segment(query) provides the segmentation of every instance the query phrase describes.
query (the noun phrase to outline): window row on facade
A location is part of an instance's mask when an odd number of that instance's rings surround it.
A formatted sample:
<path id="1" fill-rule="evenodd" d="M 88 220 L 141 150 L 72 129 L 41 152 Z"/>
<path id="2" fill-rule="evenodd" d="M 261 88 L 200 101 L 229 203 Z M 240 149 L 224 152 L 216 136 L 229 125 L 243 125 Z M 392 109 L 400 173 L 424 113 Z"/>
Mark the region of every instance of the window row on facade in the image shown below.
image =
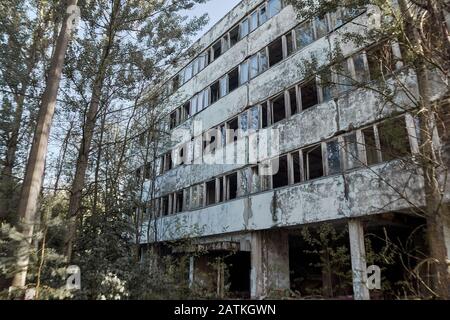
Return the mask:
<path id="1" fill-rule="evenodd" d="M 285 59 L 293 53 L 302 49 L 341 26 L 347 21 L 360 14 L 362 10 L 349 12 L 350 11 L 341 9 L 331 14 L 327 14 L 321 17 L 306 21 L 302 23 L 274 41 L 258 52 L 250 57 L 212 84 L 200 92 L 196 94 L 182 106 L 178 108 L 170 114 L 170 129 L 174 128 L 220 99 L 280 62 Z"/>
<path id="2" fill-rule="evenodd" d="M 283 7 L 283 0 L 267 0 L 269 1 L 264 1 L 251 13 L 241 20 L 242 21 L 232 28 L 213 44 L 199 55 L 173 78 L 171 81 L 170 87 L 171 92 L 175 92 L 179 87 L 191 79 L 197 74 L 236 44 L 261 25 L 280 12 Z"/>
<path id="3" fill-rule="evenodd" d="M 358 86 L 372 80 L 377 80 L 381 77 L 387 77 L 397 68 L 402 67 L 401 56 L 401 51 L 397 43 L 380 43 L 359 52 L 341 61 L 338 66 L 327 67 L 317 75 L 289 88 L 269 99 L 248 108 L 243 112 L 204 132 L 200 136 L 192 137 L 191 141 L 179 146 L 162 156 L 158 173 L 162 174 L 169 170 L 180 165 L 193 163 L 194 159 L 199 160 L 206 151 L 213 152 L 217 149 L 224 148 L 227 144 L 232 143 L 252 132 L 269 127 L 296 114 L 337 97 Z M 184 161 L 177 161 L 177 159 L 186 159 L 187 149 L 193 156 Z M 203 144 L 203 148 L 194 147 Z"/>
<path id="4" fill-rule="evenodd" d="M 402 115 L 355 131 L 338 136 L 326 141 L 281 155 L 277 158 L 265 161 L 256 165 L 251 165 L 244 168 L 189 187 L 153 200 L 146 206 L 158 216 L 165 216 L 217 204 L 244 196 L 256 193 L 309 181 L 326 176 L 340 174 L 346 171 L 377 164 L 395 159 L 409 156 L 412 152 L 410 141 L 415 138 L 415 134 L 411 135 L 407 127 L 406 115 Z"/>

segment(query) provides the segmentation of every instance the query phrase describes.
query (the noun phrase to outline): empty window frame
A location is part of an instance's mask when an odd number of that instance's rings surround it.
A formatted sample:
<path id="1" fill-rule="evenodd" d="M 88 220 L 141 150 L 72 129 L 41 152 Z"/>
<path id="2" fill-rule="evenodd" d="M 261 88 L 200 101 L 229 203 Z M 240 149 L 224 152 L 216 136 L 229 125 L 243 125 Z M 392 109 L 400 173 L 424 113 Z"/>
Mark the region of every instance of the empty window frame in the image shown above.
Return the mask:
<path id="1" fill-rule="evenodd" d="M 385 43 L 379 44 L 372 48 L 367 51 L 367 61 L 371 80 L 377 80 L 385 77 L 391 73 L 396 69 L 396 62 L 393 54 L 391 45 L 386 42 Z"/>
<path id="2" fill-rule="evenodd" d="M 258 58 L 259 60 L 259 54 L 256 54 L 249 59 L 250 78 L 251 80 L 259 74 L 259 63 Z"/>
<path id="3" fill-rule="evenodd" d="M 220 96 L 220 90 L 219 81 L 218 81 L 211 85 L 210 90 L 210 98 L 211 104 L 212 104 L 219 100 Z"/>
<path id="4" fill-rule="evenodd" d="M 258 26 L 258 10 L 256 10 L 250 15 L 249 20 L 250 32 L 254 31 Z"/>
<path id="5" fill-rule="evenodd" d="M 411 152 L 409 137 L 404 117 L 399 117 L 394 119 L 390 119 L 378 125 L 377 124 L 378 131 L 378 135 L 380 143 L 380 147 L 383 161 L 389 161 L 398 158 L 404 157 L 410 154 Z"/>
<path id="6" fill-rule="evenodd" d="M 172 129 L 176 127 L 179 123 L 178 110 L 173 111 L 170 115 L 170 129 Z"/>
<path id="7" fill-rule="evenodd" d="M 361 167 L 362 163 L 360 159 L 359 148 L 357 137 L 356 133 L 353 133 L 343 136 L 342 141 L 344 148 L 343 147 L 344 153 L 344 170 L 348 170 Z"/>
<path id="8" fill-rule="evenodd" d="M 283 60 L 283 51 L 282 38 L 279 38 L 271 43 L 268 47 L 269 57 L 269 66 L 271 67 L 276 64 Z"/>
<path id="9" fill-rule="evenodd" d="M 238 135 L 239 131 L 238 133 L 239 126 L 238 117 L 235 118 L 231 120 L 226 123 L 227 133 L 227 143 L 232 143 L 238 140 L 239 136 Z"/>
<path id="10" fill-rule="evenodd" d="M 228 92 L 232 92 L 233 91 L 239 87 L 239 68 L 234 68 L 228 75 Z"/>
<path id="11" fill-rule="evenodd" d="M 301 110 L 303 111 L 308 109 L 318 104 L 318 94 L 316 82 L 316 78 L 315 77 L 313 78 L 307 82 L 299 86 L 299 93 L 301 100 Z"/>
<path id="12" fill-rule="evenodd" d="M 164 172 L 166 172 L 172 169 L 172 157 L 171 152 L 169 152 L 164 155 Z"/>
<path id="13" fill-rule="evenodd" d="M 152 173 L 152 164 L 153 163 L 149 162 L 144 166 L 144 179 L 149 180 L 151 179 Z"/>
<path id="14" fill-rule="evenodd" d="M 250 118 L 249 123 L 249 129 L 255 131 L 259 129 L 260 127 L 260 110 L 258 106 L 256 106 L 249 109 L 249 114 Z"/>
<path id="15" fill-rule="evenodd" d="M 177 91 L 180 86 L 180 76 L 177 74 L 172 80 L 172 92 L 173 92 Z"/>
<path id="16" fill-rule="evenodd" d="M 228 75 L 226 75 L 219 80 L 220 92 L 220 98 L 226 96 L 224 95 L 228 94 Z"/>
<path id="17" fill-rule="evenodd" d="M 268 20 L 268 16 L 267 12 L 266 3 L 265 3 L 258 9 L 259 15 L 259 25 L 261 25 L 267 21 Z"/>
<path id="18" fill-rule="evenodd" d="M 301 165 L 302 165 L 301 161 L 300 152 L 296 151 L 290 154 L 290 171 L 291 173 L 290 178 L 291 184 L 295 184 L 301 182 L 302 180 Z"/>
<path id="19" fill-rule="evenodd" d="M 337 174 L 342 172 L 341 155 L 341 146 L 337 138 L 333 140 L 326 143 L 327 165 L 327 174 L 330 175 Z"/>
<path id="20" fill-rule="evenodd" d="M 338 64 L 334 66 L 333 65 L 335 81 L 338 92 L 338 94 L 341 94 L 346 92 L 352 88 L 353 80 L 351 72 L 350 73 L 349 63 L 348 59 L 345 59 Z"/>
<path id="21" fill-rule="evenodd" d="M 312 43 L 314 40 L 314 33 L 311 21 L 308 20 L 295 29 L 296 37 L 297 49 L 300 50 Z"/>
<path id="22" fill-rule="evenodd" d="M 222 55 L 222 39 L 218 41 L 211 47 L 212 57 L 213 61 L 215 60 Z"/>
<path id="23" fill-rule="evenodd" d="M 303 158 L 303 164 L 304 176 L 305 180 L 310 180 L 318 178 L 324 176 L 323 163 L 322 148 L 320 144 L 306 149 L 302 150 Z"/>
<path id="24" fill-rule="evenodd" d="M 169 209 L 170 204 L 170 200 L 168 195 L 161 198 L 161 208 L 162 216 L 168 216 L 170 213 L 170 207 Z"/>
<path id="25" fill-rule="evenodd" d="M 277 159 L 272 160 L 272 184 L 273 188 L 277 188 L 281 187 L 286 186 L 289 184 L 289 179 L 288 160 L 287 155 L 283 155 L 285 156 L 282 156 Z"/>
<path id="26" fill-rule="evenodd" d="M 354 79 L 359 83 L 365 83 L 369 78 L 369 76 L 367 68 L 366 56 L 364 52 L 362 52 L 352 56 L 351 62 L 353 65 Z"/>
<path id="27" fill-rule="evenodd" d="M 229 32 L 230 46 L 231 47 L 235 45 L 240 39 L 240 27 L 241 26 L 237 25 Z"/>
<path id="28" fill-rule="evenodd" d="M 289 103 L 290 111 L 290 115 L 294 115 L 294 114 L 298 113 L 298 106 L 297 91 L 297 87 L 294 87 L 288 90 Z"/>
<path id="29" fill-rule="evenodd" d="M 227 200 L 231 200 L 236 198 L 237 197 L 238 179 L 238 173 L 236 172 L 226 176 L 226 193 L 227 191 L 226 198 Z"/>
<path id="30" fill-rule="evenodd" d="M 183 110 L 183 118 L 186 119 L 190 117 L 191 115 L 191 107 L 190 102 L 188 102 L 184 104 L 182 108 Z"/>
<path id="31" fill-rule="evenodd" d="M 326 102 L 332 99 L 333 99 L 334 91 L 334 87 L 333 76 L 330 69 L 329 68 L 325 68 L 319 72 L 318 78 L 320 91 L 320 101 L 321 103 Z"/>
<path id="32" fill-rule="evenodd" d="M 272 112 L 272 116 L 273 122 L 271 123 L 276 123 L 286 118 L 286 111 L 285 98 L 284 94 L 282 94 L 277 97 L 272 100 L 271 99 Z"/>
<path id="33" fill-rule="evenodd" d="M 209 130 L 204 133 L 203 148 L 205 154 L 209 154 L 214 153 L 217 148 L 217 140 L 218 142 L 217 135 L 217 128 L 214 128 Z"/>
<path id="34" fill-rule="evenodd" d="M 212 205 L 216 203 L 216 179 L 215 179 L 206 183 L 206 205 Z"/>
<path id="35" fill-rule="evenodd" d="M 285 44 L 285 50 L 284 57 L 290 56 L 295 50 L 295 43 L 293 33 L 293 31 L 292 31 L 288 33 L 283 37 Z"/>
<path id="36" fill-rule="evenodd" d="M 381 162 L 381 154 L 380 149 L 377 138 L 376 139 L 375 128 L 376 127 L 372 126 L 361 130 L 364 144 L 365 156 L 366 164 L 370 166 L 378 163 Z"/>
<path id="37" fill-rule="evenodd" d="M 329 31 L 329 25 L 328 18 L 328 14 L 326 14 L 320 17 L 316 17 L 313 21 L 315 35 L 315 39 L 319 39 L 327 35 Z"/>
<path id="38" fill-rule="evenodd" d="M 174 208 L 173 212 L 176 213 L 182 212 L 183 210 L 183 191 L 180 191 L 174 194 Z"/>
<path id="39" fill-rule="evenodd" d="M 217 202 L 223 202 L 226 197 L 225 196 L 225 191 L 224 193 L 225 188 L 224 183 L 224 177 L 221 177 L 217 179 L 217 188 L 218 188 L 217 192 L 218 198 L 217 197 Z"/>

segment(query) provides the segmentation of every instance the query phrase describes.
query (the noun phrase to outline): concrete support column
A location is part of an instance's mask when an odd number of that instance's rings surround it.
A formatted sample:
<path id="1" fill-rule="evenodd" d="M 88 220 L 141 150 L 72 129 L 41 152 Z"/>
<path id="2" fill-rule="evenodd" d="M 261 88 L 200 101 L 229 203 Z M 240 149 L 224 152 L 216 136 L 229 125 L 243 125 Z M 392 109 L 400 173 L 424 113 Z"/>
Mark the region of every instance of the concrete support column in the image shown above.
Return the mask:
<path id="1" fill-rule="evenodd" d="M 268 231 L 257 231 L 252 233 L 251 238 L 251 296 L 254 300 L 268 295 L 272 291 L 286 290 L 290 289 L 289 264 L 289 251 L 288 232 L 284 230 L 272 230 Z"/>
<path id="2" fill-rule="evenodd" d="M 194 256 L 190 256 L 189 261 L 189 288 L 193 288 L 192 287 L 194 283 L 194 278 L 195 262 L 195 258 Z"/>
<path id="3" fill-rule="evenodd" d="M 369 291 L 367 285 L 366 259 L 364 239 L 364 232 L 362 224 L 360 220 L 350 219 L 348 223 L 351 257 L 352 272 L 353 278 L 353 282 L 354 300 L 370 300 Z"/>

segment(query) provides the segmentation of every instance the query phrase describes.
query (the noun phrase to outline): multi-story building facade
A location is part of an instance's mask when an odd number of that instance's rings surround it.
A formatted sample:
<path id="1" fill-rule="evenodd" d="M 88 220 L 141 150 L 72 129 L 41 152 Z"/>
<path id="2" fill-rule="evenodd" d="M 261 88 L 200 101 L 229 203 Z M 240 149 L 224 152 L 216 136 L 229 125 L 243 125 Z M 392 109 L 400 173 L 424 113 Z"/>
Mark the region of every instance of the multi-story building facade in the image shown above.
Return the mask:
<path id="1" fill-rule="evenodd" d="M 305 281 L 298 278 L 319 278 L 323 288 L 332 286 L 335 279 L 310 271 L 310 262 L 301 247 L 306 243 L 298 241 L 299 228 L 329 223 L 338 229 L 348 229 L 348 237 L 342 242 L 348 249 L 355 298 L 368 298 L 364 236 L 369 231 L 375 233 L 385 226 L 404 234 L 423 223 L 413 213 L 413 207 L 422 205 L 420 175 L 411 174 L 405 167 L 406 160 L 418 152 L 417 122 L 409 108 L 403 91 L 394 96 L 396 103 L 383 103 L 373 91 L 362 88 L 351 88 L 341 74 L 325 67 L 320 74 L 310 74 L 305 68 L 304 60 L 314 54 L 318 66 L 328 66 L 328 56 L 343 30 L 370 22 L 366 10 L 351 12 L 340 10 L 312 20 L 300 21 L 292 6 L 284 6 L 281 0 L 243 0 L 196 43 L 201 49 L 195 57 L 172 72 L 167 84 L 171 94 L 164 104 L 173 139 L 161 149 L 156 162 L 158 177 L 145 183 L 146 196 L 154 218 L 141 243 L 165 242 L 190 238 L 197 247 L 208 251 L 191 255 L 189 277 L 191 283 L 209 283 L 223 289 L 224 269 L 211 267 L 219 256 L 228 268 L 229 290 L 246 292 L 253 298 L 261 297 L 274 290 L 301 289 Z M 359 48 L 353 45 L 344 46 L 342 66 L 345 76 L 351 79 L 373 81 L 380 78 L 379 59 L 383 59 L 404 78 L 405 85 L 412 93 L 415 89 L 414 75 L 403 70 L 401 47 L 395 43 Z"/>

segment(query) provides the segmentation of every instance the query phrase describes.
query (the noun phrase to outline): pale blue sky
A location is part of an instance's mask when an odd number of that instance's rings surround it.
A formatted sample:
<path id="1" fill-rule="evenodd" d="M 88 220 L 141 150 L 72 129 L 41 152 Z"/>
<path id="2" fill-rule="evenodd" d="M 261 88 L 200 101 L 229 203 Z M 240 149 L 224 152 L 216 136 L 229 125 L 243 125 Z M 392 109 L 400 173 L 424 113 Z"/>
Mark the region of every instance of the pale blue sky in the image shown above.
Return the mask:
<path id="1" fill-rule="evenodd" d="M 197 38 L 202 36 L 206 32 L 228 12 L 238 4 L 242 0 L 208 0 L 205 4 L 197 5 L 192 11 L 192 15 L 196 15 L 198 16 L 208 12 L 209 18 L 209 23 L 203 29 L 199 34 Z"/>

